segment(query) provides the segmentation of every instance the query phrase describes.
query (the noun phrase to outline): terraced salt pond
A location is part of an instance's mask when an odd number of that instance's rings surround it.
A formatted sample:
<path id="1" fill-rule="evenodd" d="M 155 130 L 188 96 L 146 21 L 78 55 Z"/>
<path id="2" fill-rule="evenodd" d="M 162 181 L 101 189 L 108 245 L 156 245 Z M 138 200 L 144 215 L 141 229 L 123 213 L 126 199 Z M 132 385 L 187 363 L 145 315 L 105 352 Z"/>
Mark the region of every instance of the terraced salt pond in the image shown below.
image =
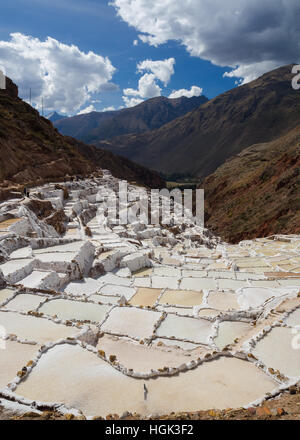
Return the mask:
<path id="1" fill-rule="evenodd" d="M 0 304 L 3 304 L 5 302 L 14 295 L 15 291 L 11 289 L 1 289 L 0 292 Z"/>
<path id="2" fill-rule="evenodd" d="M 15 259 L 17 260 L 12 260 L 0 265 L 0 269 L 5 277 L 6 276 L 7 276 L 14 272 L 19 271 L 27 267 L 33 263 L 33 259 Z"/>
<path id="3" fill-rule="evenodd" d="M 101 281 L 96 280 L 92 279 L 83 279 L 85 280 L 71 282 L 64 288 L 64 292 L 71 295 L 76 296 L 91 295 L 97 293 L 102 286 L 103 286 L 103 282 Z"/>
<path id="4" fill-rule="evenodd" d="M 20 294 L 22 295 L 18 295 L 13 299 L 6 304 L 5 309 L 13 310 L 14 311 L 27 312 L 36 310 L 42 302 L 46 300 L 46 297 L 38 296 L 40 295 L 26 294 Z"/>
<path id="5" fill-rule="evenodd" d="M 170 347 L 173 349 L 177 349 L 179 348 L 188 352 L 190 352 L 200 347 L 202 348 L 200 349 L 206 348 L 198 344 L 187 342 L 180 341 L 180 340 L 161 338 L 157 337 L 153 342 L 154 345 L 161 345 L 162 343 L 162 346 Z M 207 349 L 206 352 L 207 354 Z"/>
<path id="6" fill-rule="evenodd" d="M 54 323 L 45 319 L 35 317 L 22 315 L 17 313 L 0 311 L 0 326 L 2 326 L 6 329 L 6 333 L 15 335 L 22 340 L 34 341 L 38 343 L 44 343 L 74 336 L 79 333 L 79 329 L 67 327 L 63 325 Z"/>
<path id="7" fill-rule="evenodd" d="M 103 304 L 116 305 L 119 303 L 120 299 L 120 297 L 115 296 L 106 296 L 98 294 L 95 294 L 88 297 L 88 299 L 89 301 Z"/>
<path id="8" fill-rule="evenodd" d="M 289 316 L 285 321 L 287 325 L 292 326 L 299 326 L 299 331 L 300 329 L 300 308 L 299 308 L 292 313 Z"/>
<path id="9" fill-rule="evenodd" d="M 170 290 L 170 291 L 167 290 L 162 296 L 160 299 L 160 304 L 169 304 L 181 306 L 192 306 L 201 305 L 203 300 L 203 293 L 201 292 L 185 291 L 174 291 Z"/>
<path id="10" fill-rule="evenodd" d="M 250 323 L 240 322 L 224 321 L 219 324 L 218 331 L 218 335 L 214 341 L 217 347 L 222 350 L 227 346 L 233 343 L 238 338 L 240 338 L 248 333 L 251 329 Z"/>
<path id="11" fill-rule="evenodd" d="M 126 411 L 136 412 L 142 415 L 153 414 L 162 414 L 180 411 L 193 411 L 210 408 L 217 408 L 240 407 L 248 404 L 273 391 L 276 387 L 276 383 L 269 377 L 257 369 L 251 363 L 232 358 L 224 358 L 205 364 L 197 369 L 174 377 L 148 380 L 147 385 L 149 392 L 147 402 L 143 397 L 143 386 L 146 381 L 128 378 L 94 355 L 80 348 L 67 345 L 55 347 L 42 356 L 38 364 L 29 377 L 17 387 L 16 393 L 29 399 L 38 401 L 63 403 L 70 408 L 76 407 L 86 415 L 93 416 L 105 416 L 110 413 L 122 414 Z"/>
<path id="12" fill-rule="evenodd" d="M 166 319 L 162 323 L 159 328 L 157 332 L 157 336 L 162 337 L 172 338 L 179 339 L 196 342 L 196 343 L 209 344 L 209 339 L 213 333 L 212 325 L 211 322 L 201 319 L 197 319 L 180 317 L 172 315 L 168 315 Z"/>
<path id="13" fill-rule="evenodd" d="M 238 298 L 236 294 L 224 293 L 220 294 L 220 292 L 211 292 L 208 297 L 208 301 L 207 303 L 210 308 L 218 310 L 239 310 Z"/>
<path id="14" fill-rule="evenodd" d="M 283 297 L 289 293 L 289 290 L 280 288 L 276 289 L 258 288 L 246 288 L 241 290 L 238 300 L 241 308 L 247 309 L 250 307 L 260 307 L 267 301 L 271 299 L 275 299 Z M 291 292 L 297 292 L 297 289 L 290 289 Z M 280 303 L 280 300 L 277 301 Z"/>
<path id="15" fill-rule="evenodd" d="M 31 345 L 21 344 L 17 342 L 9 341 L 5 341 L 5 349 L 0 349 L 0 362 L 1 366 L 0 373 L 0 389 L 4 388 L 8 383 L 14 379 L 17 374 L 30 360 L 35 358 L 37 351 L 38 353 L 39 346 L 35 345 Z"/>
<path id="16" fill-rule="evenodd" d="M 176 350 L 169 350 L 163 346 L 159 347 L 156 345 L 152 348 L 124 338 L 120 339 L 116 337 L 106 335 L 100 339 L 96 349 L 103 350 L 106 354 L 106 356 L 115 355 L 120 363 L 127 366 L 127 367 L 139 372 L 145 372 L 150 371 L 150 364 L 152 369 L 164 368 L 167 364 L 170 367 L 178 367 L 185 362 L 190 361 L 190 354 L 188 354 L 184 351 Z M 196 344 L 193 348 L 197 348 Z"/>
<path id="17" fill-rule="evenodd" d="M 161 306 L 159 305 L 155 308 L 158 310 L 169 314 L 173 313 L 174 314 L 185 316 L 191 316 L 191 318 L 194 314 L 194 310 L 193 307 L 183 307 L 173 306 L 163 305 Z"/>
<path id="18" fill-rule="evenodd" d="M 39 311 L 47 315 L 52 316 L 57 316 L 59 319 L 64 320 L 89 321 L 98 323 L 102 322 L 104 318 L 111 308 L 110 306 L 94 304 L 93 303 L 81 302 L 67 300 L 61 299 L 56 299 L 58 300 L 53 300 L 46 303 L 40 307 Z"/>
<path id="19" fill-rule="evenodd" d="M 162 290 L 160 289 L 140 288 L 135 295 L 131 298 L 130 303 L 130 304 L 134 306 L 138 306 L 153 307 L 156 302 Z"/>
<path id="20" fill-rule="evenodd" d="M 44 222 L 35 218 L 29 209 L 18 211 L 28 200 L 0 203 L 0 212 L 15 218 L 17 225 L 12 227 L 20 233 L 10 232 L 10 226 L 0 231 L 0 286 L 0 374 L 0 392 L 8 388 L 17 406 L 26 396 L 28 411 L 32 409 L 32 401 L 63 403 L 69 408 L 65 411 L 81 410 L 88 416 L 106 416 L 110 413 L 121 415 L 124 411 L 137 412 L 144 416 L 182 411 L 194 411 L 247 406 L 265 398 L 266 394 L 285 389 L 300 379 L 299 349 L 300 301 L 300 236 L 276 236 L 228 245 L 193 223 L 192 218 L 174 234 L 170 229 L 160 226 L 145 225 L 140 219 L 128 225 L 104 224 L 102 214 L 107 188 L 118 187 L 119 181 L 103 170 L 103 177 L 77 182 L 63 183 L 70 196 L 65 200 L 63 191 L 50 184 L 31 190 L 32 203 L 36 199 L 47 200 L 63 209 L 66 215 L 67 234 L 60 236 Z M 136 195 L 137 187 L 129 184 L 129 193 Z M 144 401 L 144 383 L 148 389 L 148 397 Z M 29 369 L 24 368 L 31 360 L 36 360 Z M 21 371 L 22 379 L 15 380 L 16 373 Z M 91 237 L 85 226 L 90 227 Z M 7 350 L 1 350 L 4 342 Z"/>
<path id="21" fill-rule="evenodd" d="M 154 328 L 161 316 L 159 313 L 132 308 L 114 308 L 111 312 L 106 322 L 101 326 L 101 331 L 109 333 L 123 335 L 141 339 L 151 337 L 153 333 Z"/>
<path id="22" fill-rule="evenodd" d="M 253 352 L 254 355 L 264 363 L 265 363 L 267 367 L 275 370 L 279 370 L 281 373 L 290 377 L 298 377 L 300 374 L 300 348 L 296 349 L 293 346 L 293 339 L 295 336 L 290 328 L 283 328 L 275 327 L 262 339 L 258 342 Z"/>
<path id="23" fill-rule="evenodd" d="M 22 279 L 22 284 L 24 287 L 31 288 L 37 288 L 50 274 L 49 272 L 39 271 L 34 270 L 31 274 L 26 277 Z"/>

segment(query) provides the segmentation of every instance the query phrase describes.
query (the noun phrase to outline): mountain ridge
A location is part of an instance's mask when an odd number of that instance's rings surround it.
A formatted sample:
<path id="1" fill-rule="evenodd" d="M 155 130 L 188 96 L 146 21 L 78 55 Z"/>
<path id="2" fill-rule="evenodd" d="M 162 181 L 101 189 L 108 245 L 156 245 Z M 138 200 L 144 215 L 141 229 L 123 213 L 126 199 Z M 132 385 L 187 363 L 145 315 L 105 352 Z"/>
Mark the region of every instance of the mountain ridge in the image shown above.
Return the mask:
<path id="1" fill-rule="evenodd" d="M 162 97 L 153 98 L 143 102 L 137 106 L 116 111 L 98 112 L 93 112 L 59 120 L 54 122 L 54 124 L 62 134 L 71 136 L 88 143 L 94 143 L 103 140 L 110 139 L 116 136 L 132 133 L 140 133 L 159 128 L 166 123 L 171 121 L 182 115 L 187 113 L 193 109 L 198 107 L 209 100 L 204 96 L 188 98 L 184 97 L 173 99 Z"/>
<path id="2" fill-rule="evenodd" d="M 68 116 L 66 116 L 61 115 L 55 111 L 47 115 L 47 119 L 51 121 L 53 123 L 58 121 L 62 119 L 64 119 Z"/>
<path id="3" fill-rule="evenodd" d="M 270 142 L 283 135 L 296 126 L 299 120 L 300 108 L 300 93 L 292 89 L 292 65 L 288 65 L 267 73 L 251 83 L 235 88 L 207 102 L 200 107 L 164 125 L 159 129 L 136 135 L 119 136 L 104 142 L 96 142 L 96 146 L 104 148 L 135 161 L 150 168 L 166 174 L 181 173 L 196 177 L 203 178 L 212 173 L 229 158 L 234 156 L 255 143 Z"/>

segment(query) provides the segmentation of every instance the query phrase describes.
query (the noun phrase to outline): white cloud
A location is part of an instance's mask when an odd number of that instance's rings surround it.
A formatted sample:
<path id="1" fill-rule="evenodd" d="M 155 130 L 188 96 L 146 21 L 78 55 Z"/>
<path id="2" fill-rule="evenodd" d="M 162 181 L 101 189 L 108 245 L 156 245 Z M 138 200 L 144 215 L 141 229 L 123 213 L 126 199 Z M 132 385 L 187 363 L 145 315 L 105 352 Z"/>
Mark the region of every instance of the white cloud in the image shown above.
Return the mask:
<path id="1" fill-rule="evenodd" d="M 95 105 L 90 105 L 88 106 L 79 112 L 78 111 L 78 115 L 86 114 L 90 113 L 97 110 L 96 109 L 94 106 Z"/>
<path id="2" fill-rule="evenodd" d="M 101 110 L 103 112 L 114 111 L 117 109 L 113 106 L 108 106 L 110 107 L 107 107 Z"/>
<path id="3" fill-rule="evenodd" d="M 134 40 L 133 43 L 134 46 L 138 46 L 139 42 L 138 40 Z"/>
<path id="4" fill-rule="evenodd" d="M 213 64 L 221 66 L 230 66 L 233 70 L 231 76 L 241 75 L 243 83 L 264 73 L 264 69 L 275 68 L 281 65 L 299 61 L 300 45 L 300 0 L 209 0 L 191 0 L 184 2 L 180 0 L 153 0 L 149 1 L 141 0 L 113 0 L 113 4 L 122 19 L 142 33 L 139 37 L 143 42 L 156 46 L 173 39 L 184 45 L 190 54 L 212 62 Z"/>
<path id="5" fill-rule="evenodd" d="M 127 108 L 136 106 L 144 101 L 143 99 L 137 98 L 129 98 L 130 97 L 126 96 L 127 95 L 123 96 L 123 100 Z"/>
<path id="6" fill-rule="evenodd" d="M 137 97 L 138 96 L 141 98 L 151 98 L 162 95 L 161 94 L 161 90 L 162 90 L 156 83 L 156 79 L 154 74 L 145 74 L 140 78 L 139 83 L 138 90 L 132 89 L 133 88 L 124 89 L 124 94 L 128 96 L 133 96 Z"/>
<path id="7" fill-rule="evenodd" d="M 190 90 L 185 89 L 175 90 L 169 95 L 169 98 L 172 99 L 183 97 L 183 96 L 189 98 L 196 96 L 197 97 L 201 96 L 203 92 L 203 89 L 197 86 L 192 86 Z"/>
<path id="8" fill-rule="evenodd" d="M 175 58 L 171 58 L 169 59 L 156 61 L 150 60 L 145 60 L 137 64 L 138 73 L 144 73 L 142 77 L 139 80 L 138 89 L 127 88 L 123 90 L 123 99 L 126 106 L 131 107 L 143 102 L 143 100 L 161 96 L 162 88 L 157 83 L 157 81 L 161 81 L 166 87 L 174 73 Z"/>
<path id="9" fill-rule="evenodd" d="M 235 78 L 241 78 L 235 83 L 242 85 L 254 80 L 263 74 L 276 68 L 279 65 L 275 62 L 269 61 L 259 63 L 247 65 L 242 65 L 231 71 L 227 72 L 222 76 L 226 77 Z"/>
<path id="10" fill-rule="evenodd" d="M 55 110 L 65 113 L 74 113 L 89 102 L 95 93 L 117 87 L 108 81 L 112 79 L 115 69 L 109 59 L 93 52 L 83 53 L 76 45 L 67 45 L 49 37 L 44 41 L 18 33 L 13 33 L 10 41 L 0 41 L 0 63 L 6 67 L 7 75 L 19 85 L 21 98 L 28 99 L 30 87 L 32 91 L 33 103 L 40 105 L 43 96 L 44 105 L 47 110 Z"/>
<path id="11" fill-rule="evenodd" d="M 145 71 L 151 72 L 155 77 L 155 78 L 159 80 L 167 86 L 170 81 L 171 77 L 174 73 L 174 66 L 176 62 L 174 58 L 168 58 L 170 59 L 155 61 L 148 59 L 139 63 L 137 66 L 139 72 L 141 73 Z"/>

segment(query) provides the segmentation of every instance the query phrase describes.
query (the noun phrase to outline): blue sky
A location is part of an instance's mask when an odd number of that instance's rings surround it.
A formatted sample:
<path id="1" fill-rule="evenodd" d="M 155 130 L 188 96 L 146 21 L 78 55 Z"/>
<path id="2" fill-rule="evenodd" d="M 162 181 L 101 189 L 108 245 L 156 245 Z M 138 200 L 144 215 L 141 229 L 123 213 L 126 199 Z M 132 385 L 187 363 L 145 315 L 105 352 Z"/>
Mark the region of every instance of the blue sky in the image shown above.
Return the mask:
<path id="1" fill-rule="evenodd" d="M 11 2 L 0 0 L 1 11 L 0 22 L 0 65 L 6 69 L 6 73 L 19 84 L 21 97 L 26 98 L 28 88 L 33 88 L 35 105 L 40 106 L 41 95 L 45 96 L 45 106 L 52 110 L 74 114 L 89 107 L 100 111 L 112 106 L 117 109 L 125 105 L 123 97 L 126 89 L 137 90 L 139 80 L 145 73 L 152 86 L 141 96 L 136 92 L 137 99 L 142 100 L 151 97 L 154 85 L 159 87 L 162 95 L 169 96 L 172 91 L 183 89 L 190 90 L 193 85 L 203 89 L 203 94 L 211 98 L 236 86 L 237 80 L 245 82 L 274 67 L 297 60 L 289 58 L 300 48 L 288 55 L 283 44 L 282 51 L 276 48 L 276 32 L 282 31 L 283 14 L 269 14 L 284 0 L 266 0 L 263 10 L 260 1 L 254 0 L 251 10 L 244 0 L 228 0 L 226 14 L 222 14 L 222 1 L 212 0 L 210 9 L 206 11 L 207 3 L 203 0 L 188 0 L 186 8 L 181 0 L 165 0 L 166 9 L 160 10 L 162 2 L 157 0 L 139 0 L 114 0 L 115 6 L 108 5 L 108 0 L 15 0 Z M 137 64 L 147 60 L 157 61 L 175 58 L 174 72 L 165 83 L 153 75 L 152 69 L 137 72 Z M 65 71 L 71 72 L 77 61 L 82 58 L 81 82 L 74 81 L 74 93 L 79 99 L 72 101 L 72 79 L 68 78 L 68 83 L 63 84 Z M 285 23 L 291 32 L 295 28 L 295 41 L 299 41 L 299 27 L 296 20 L 299 8 L 293 0 L 288 3 L 296 8 L 288 17 L 293 22 Z M 46 53 L 43 44 L 49 36 L 58 42 L 55 48 L 49 42 Z M 91 51 L 102 58 L 94 61 L 83 56 Z M 274 45 L 269 47 L 271 39 L 265 38 L 269 29 L 273 31 Z M 72 45 L 78 46 L 79 53 L 68 53 Z M 246 45 L 243 52 L 239 46 L 243 39 Z M 101 74 L 93 84 L 98 67 Z M 20 34 L 13 43 L 11 34 Z M 53 91 L 54 87 L 61 96 L 60 100 Z M 230 76 L 223 77 L 225 72 L 231 72 Z M 154 44 L 149 36 L 153 32 Z M 263 29 L 264 39 L 259 40 Z M 57 68 L 57 75 L 50 70 Z M 247 34 L 257 39 L 246 38 Z M 28 46 L 32 55 L 28 57 Z M 130 96 L 135 96 L 131 90 Z M 137 46 L 132 43 L 138 41 Z"/>

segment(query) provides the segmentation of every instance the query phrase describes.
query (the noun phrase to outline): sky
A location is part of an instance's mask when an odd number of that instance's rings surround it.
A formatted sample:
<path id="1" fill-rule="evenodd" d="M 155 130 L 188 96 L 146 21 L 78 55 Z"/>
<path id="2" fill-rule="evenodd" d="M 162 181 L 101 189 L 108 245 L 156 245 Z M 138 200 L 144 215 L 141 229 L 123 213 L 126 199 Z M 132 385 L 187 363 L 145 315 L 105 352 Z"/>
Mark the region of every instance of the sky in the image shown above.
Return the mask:
<path id="1" fill-rule="evenodd" d="M 31 88 L 32 104 L 41 111 L 43 99 L 45 114 L 54 111 L 67 115 L 100 111 L 115 110 L 136 105 L 144 100 L 158 96 L 175 97 L 205 95 L 210 99 L 227 90 L 255 79 L 262 74 L 283 65 L 300 61 L 300 0 L 153 0 L 57 0 L 0 0 L 0 67 L 19 87 L 19 95 L 28 102 Z"/>

